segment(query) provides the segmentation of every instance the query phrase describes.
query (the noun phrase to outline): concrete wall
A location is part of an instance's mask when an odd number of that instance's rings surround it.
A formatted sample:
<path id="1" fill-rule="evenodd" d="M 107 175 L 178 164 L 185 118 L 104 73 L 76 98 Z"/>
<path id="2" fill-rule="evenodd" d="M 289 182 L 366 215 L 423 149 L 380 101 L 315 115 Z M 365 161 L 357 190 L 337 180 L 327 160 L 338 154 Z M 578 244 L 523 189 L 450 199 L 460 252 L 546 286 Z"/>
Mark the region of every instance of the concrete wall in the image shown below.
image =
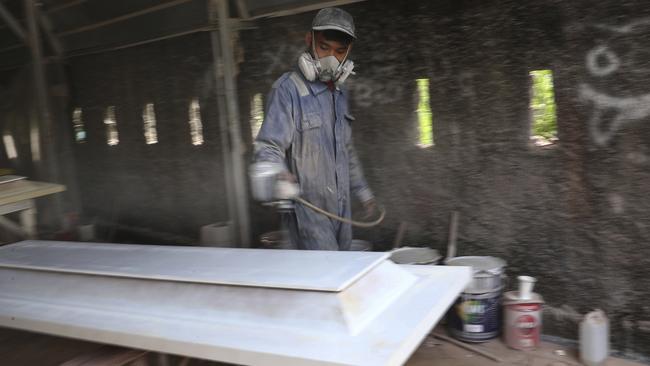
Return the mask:
<path id="1" fill-rule="evenodd" d="M 611 316 L 613 346 L 629 356 L 650 356 L 650 306 L 646 302 L 650 286 L 650 201 L 647 184 L 650 173 L 650 70 L 647 46 L 650 36 L 650 8 L 642 1 L 423 1 L 369 1 L 346 7 L 356 17 L 360 39 L 352 51 L 358 74 L 350 80 L 351 109 L 356 118 L 354 136 L 369 182 L 390 213 L 380 228 L 356 231 L 356 236 L 372 240 L 380 250 L 389 248 L 401 220 L 410 224 L 404 244 L 433 246 L 444 252 L 451 210 L 460 211 L 459 255 L 493 255 L 507 259 L 509 275 L 528 274 L 538 277 L 537 291 L 547 299 L 545 333 L 576 339 L 578 315 L 600 306 Z M 209 35 L 197 34 L 116 52 L 73 58 L 69 65 L 73 107 L 82 107 L 89 140 L 74 147 L 84 221 L 103 223 L 105 239 L 119 242 L 196 243 L 199 226 L 227 219 L 225 191 Z M 259 21 L 257 29 L 240 32 L 243 55 L 239 79 L 242 132 L 250 148 L 250 102 L 257 93 L 267 94 L 274 80 L 293 66 L 314 13 Z M 558 110 L 559 143 L 549 148 L 530 147 L 529 70 L 553 69 Z M 434 125 L 435 147 L 418 148 L 416 78 L 429 78 Z M 205 144 L 193 147 L 189 135 L 188 106 L 192 97 L 200 98 Z M 141 113 L 145 103 L 155 103 L 159 143 L 145 145 Z M 277 215 L 253 204 L 252 219 L 254 235 L 277 228 Z M 115 105 L 120 144 L 107 147 L 102 114 L 109 105 Z"/>
<path id="2" fill-rule="evenodd" d="M 367 238 L 387 249 L 401 220 L 410 223 L 405 244 L 434 246 L 444 252 L 451 210 L 460 211 L 459 255 L 492 255 L 506 258 L 511 279 L 522 273 L 538 277 L 537 291 L 547 299 L 546 333 L 576 339 L 576 315 L 600 307 L 611 316 L 613 347 L 630 356 L 648 354 L 650 335 L 650 305 L 645 301 L 650 293 L 650 200 L 647 183 L 650 176 L 650 94 L 647 43 L 650 39 L 650 11 L 644 1 L 541 1 L 533 2 L 499 1 L 369 1 L 346 7 L 356 17 L 359 39 L 352 54 L 358 74 L 349 84 L 352 96 L 351 110 L 356 117 L 353 133 L 368 178 L 380 202 L 390 211 L 385 223 L 378 229 L 356 231 L 356 237 Z M 242 117 L 245 123 L 251 99 L 256 93 L 267 93 L 273 81 L 295 64 L 313 13 L 258 22 L 259 28 L 241 33 L 245 54 L 240 77 Z M 559 143 L 549 148 L 530 146 L 529 70 L 553 69 L 558 110 Z M 424 149 L 417 146 L 417 93 L 415 79 L 429 78 L 436 146 Z"/>
<path id="3" fill-rule="evenodd" d="M 81 107 L 88 136 L 87 142 L 75 145 L 79 183 L 82 197 L 84 220 L 89 223 L 96 222 L 106 229 L 100 233 L 106 240 L 151 243 L 197 243 L 200 226 L 226 220 L 228 216 L 223 175 L 217 108 L 209 34 L 202 33 L 109 53 L 74 58 L 70 66 L 74 102 L 71 108 Z M 192 146 L 188 110 L 192 98 L 198 98 L 200 104 L 204 138 L 204 145 Z M 142 112 L 146 103 L 154 103 L 157 126 L 158 144 L 145 144 Z M 107 106 L 115 106 L 120 144 L 108 147 L 103 119 Z"/>

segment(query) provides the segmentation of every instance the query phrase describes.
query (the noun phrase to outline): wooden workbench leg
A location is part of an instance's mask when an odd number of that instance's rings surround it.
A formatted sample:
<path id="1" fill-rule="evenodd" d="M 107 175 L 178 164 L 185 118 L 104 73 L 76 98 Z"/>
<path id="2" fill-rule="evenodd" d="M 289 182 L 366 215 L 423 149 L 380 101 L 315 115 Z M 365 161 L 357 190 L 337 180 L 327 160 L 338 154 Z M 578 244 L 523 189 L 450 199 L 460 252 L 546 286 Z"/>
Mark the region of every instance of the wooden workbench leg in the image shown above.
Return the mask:
<path id="1" fill-rule="evenodd" d="M 34 201 L 30 199 L 29 205 L 30 207 L 20 212 L 20 222 L 26 234 L 28 239 L 36 239 L 37 235 L 37 220 L 36 216 L 37 214 L 37 210 Z"/>

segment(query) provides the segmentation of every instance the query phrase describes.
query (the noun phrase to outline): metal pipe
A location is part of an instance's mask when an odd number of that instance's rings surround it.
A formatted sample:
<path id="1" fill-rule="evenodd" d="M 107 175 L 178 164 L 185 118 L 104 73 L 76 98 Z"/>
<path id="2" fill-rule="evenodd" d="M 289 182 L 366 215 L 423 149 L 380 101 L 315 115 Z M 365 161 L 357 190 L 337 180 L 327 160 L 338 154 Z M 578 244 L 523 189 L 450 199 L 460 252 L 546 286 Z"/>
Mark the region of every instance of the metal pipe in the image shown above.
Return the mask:
<path id="1" fill-rule="evenodd" d="M 75 0 L 73 1 L 68 2 L 70 3 L 66 3 L 46 9 L 45 9 L 40 13 L 47 14 L 55 12 L 66 9 L 67 8 L 79 5 L 86 2 L 88 0 Z M 6 25 L 2 24 L 1 23 L 0 28 L 1 29 L 3 29 L 7 27 Z M 25 22 L 25 19 L 18 19 L 17 22 L 20 23 L 21 21 Z"/>
<path id="2" fill-rule="evenodd" d="M 85 49 L 70 53 L 64 56 L 68 58 L 113 51 L 132 47 L 186 35 L 206 31 L 212 31 L 217 29 L 216 22 L 215 20 L 213 25 L 207 25 L 194 28 L 188 30 L 170 34 L 158 37 L 150 38 L 144 40 L 127 43 L 121 45 L 92 49 Z M 231 27 L 238 29 L 255 29 L 252 22 L 248 22 L 239 20 L 230 19 Z M 0 49 L 0 53 L 24 47 L 20 44 L 15 45 Z M 9 70 L 21 67 L 23 65 L 18 65 L 7 68 L 1 69 L 0 70 Z"/>
<path id="3" fill-rule="evenodd" d="M 194 0 L 174 0 L 161 4 L 134 12 L 126 14 L 100 22 L 90 24 L 77 28 L 57 33 L 56 36 L 62 37 L 100 28 L 112 24 L 151 13 L 168 8 L 176 6 L 193 1 Z"/>
<path id="4" fill-rule="evenodd" d="M 335 0 L 333 1 L 319 2 L 315 4 L 306 5 L 292 8 L 293 9 L 281 10 L 274 10 L 268 11 L 264 13 L 258 14 L 253 15 L 250 19 L 254 19 L 276 17 L 286 16 L 293 15 L 316 10 L 328 7 L 332 7 L 361 2 L 367 0 Z"/>
<path id="5" fill-rule="evenodd" d="M 164 40 L 175 38 L 181 36 L 202 32 L 207 31 L 211 31 L 216 28 L 213 26 L 204 26 L 192 29 L 167 35 L 121 45 L 104 48 L 100 48 L 95 50 L 85 50 L 71 53 L 65 56 L 69 58 L 87 55 L 107 52 L 119 50 L 133 47 Z"/>
<path id="6" fill-rule="evenodd" d="M 207 25 L 176 33 L 174 33 L 158 37 L 146 39 L 141 41 L 133 42 L 120 45 L 102 48 L 80 50 L 76 52 L 71 52 L 64 56 L 64 58 L 70 58 L 88 55 L 114 51 L 133 47 L 164 40 L 175 38 L 181 36 L 192 34 L 205 31 L 216 31 L 216 25 Z M 252 29 L 252 27 L 244 25 L 247 23 L 236 20 L 231 20 L 232 23 L 237 25 L 237 29 Z M 23 64 L 0 68 L 0 71 L 4 71 L 17 69 L 23 67 Z M 23 45 L 16 45 L 4 49 L 0 49 L 0 53 L 13 49 L 21 48 Z"/>
<path id="7" fill-rule="evenodd" d="M 19 23 L 5 7 L 0 1 L 0 16 L 4 19 L 8 26 L 20 40 L 26 42 L 26 37 L 25 32 Z"/>
<path id="8" fill-rule="evenodd" d="M 57 6 L 53 6 L 50 8 L 45 10 L 44 12 L 46 13 L 50 13 L 55 12 L 79 5 L 83 3 L 87 2 L 87 0 L 74 0 Z"/>

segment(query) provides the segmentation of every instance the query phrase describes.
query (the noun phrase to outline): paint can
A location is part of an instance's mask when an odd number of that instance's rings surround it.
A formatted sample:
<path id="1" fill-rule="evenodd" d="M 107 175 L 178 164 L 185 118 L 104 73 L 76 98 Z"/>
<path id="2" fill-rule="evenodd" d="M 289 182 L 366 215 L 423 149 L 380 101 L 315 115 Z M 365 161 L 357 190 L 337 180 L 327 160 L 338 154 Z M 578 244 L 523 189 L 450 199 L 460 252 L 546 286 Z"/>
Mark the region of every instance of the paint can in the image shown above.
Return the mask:
<path id="1" fill-rule="evenodd" d="M 504 342 L 511 348 L 521 350 L 532 350 L 539 347 L 542 324 L 542 306 L 544 302 L 541 296 L 535 293 L 531 293 L 526 299 L 522 299 L 518 291 L 505 292 L 503 305 L 504 309 Z"/>
<path id="2" fill-rule="evenodd" d="M 350 249 L 348 250 L 353 251 L 371 251 L 372 249 L 372 245 L 370 242 L 362 240 L 354 239 L 352 239 Z"/>
<path id="3" fill-rule="evenodd" d="M 501 258 L 491 257 L 465 256 L 467 257 L 458 257 L 447 260 L 447 265 L 472 267 L 473 279 L 449 311 L 447 316 L 448 328 L 449 332 L 453 337 L 466 342 L 484 342 L 496 337 L 501 333 L 501 294 L 504 286 L 503 282 L 505 277 L 504 271 L 506 264 Z"/>
<path id="4" fill-rule="evenodd" d="M 447 315 L 448 329 L 449 333 L 455 338 L 467 342 L 484 342 L 494 338 L 500 334 L 501 326 L 501 308 L 500 304 L 501 300 L 502 286 L 489 292 L 482 294 L 462 293 L 450 310 Z"/>
<path id="5" fill-rule="evenodd" d="M 500 258 L 488 256 L 465 256 L 448 259 L 446 262 L 447 265 L 456 266 L 467 266 L 472 267 L 473 275 L 472 281 L 463 292 L 473 294 L 484 294 L 495 290 L 504 286 L 505 272 L 506 262 Z"/>

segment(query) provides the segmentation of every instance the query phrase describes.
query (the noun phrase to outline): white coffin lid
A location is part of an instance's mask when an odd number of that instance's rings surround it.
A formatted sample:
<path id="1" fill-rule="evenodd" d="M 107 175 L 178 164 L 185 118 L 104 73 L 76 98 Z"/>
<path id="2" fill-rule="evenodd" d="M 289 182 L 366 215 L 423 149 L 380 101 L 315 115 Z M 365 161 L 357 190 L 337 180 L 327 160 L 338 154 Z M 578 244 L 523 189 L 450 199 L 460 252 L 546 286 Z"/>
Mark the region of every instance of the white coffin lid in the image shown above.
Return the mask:
<path id="1" fill-rule="evenodd" d="M 222 248 L 216 251 L 210 248 L 142 245 L 124 245 L 70 242 L 24 241 L 10 246 L 0 247 L 0 266 L 7 268 L 20 268 L 135 278 L 158 279 L 162 280 L 214 284 L 340 292 L 388 257 L 387 253 L 357 252 L 278 250 L 261 250 Z"/>
<path id="2" fill-rule="evenodd" d="M 471 268 L 465 267 L 395 265 L 381 253 L 263 250 L 27 241 L 0 248 L 0 325 L 14 328 L 123 346 L 245 365 L 402 365 L 471 280 Z"/>

